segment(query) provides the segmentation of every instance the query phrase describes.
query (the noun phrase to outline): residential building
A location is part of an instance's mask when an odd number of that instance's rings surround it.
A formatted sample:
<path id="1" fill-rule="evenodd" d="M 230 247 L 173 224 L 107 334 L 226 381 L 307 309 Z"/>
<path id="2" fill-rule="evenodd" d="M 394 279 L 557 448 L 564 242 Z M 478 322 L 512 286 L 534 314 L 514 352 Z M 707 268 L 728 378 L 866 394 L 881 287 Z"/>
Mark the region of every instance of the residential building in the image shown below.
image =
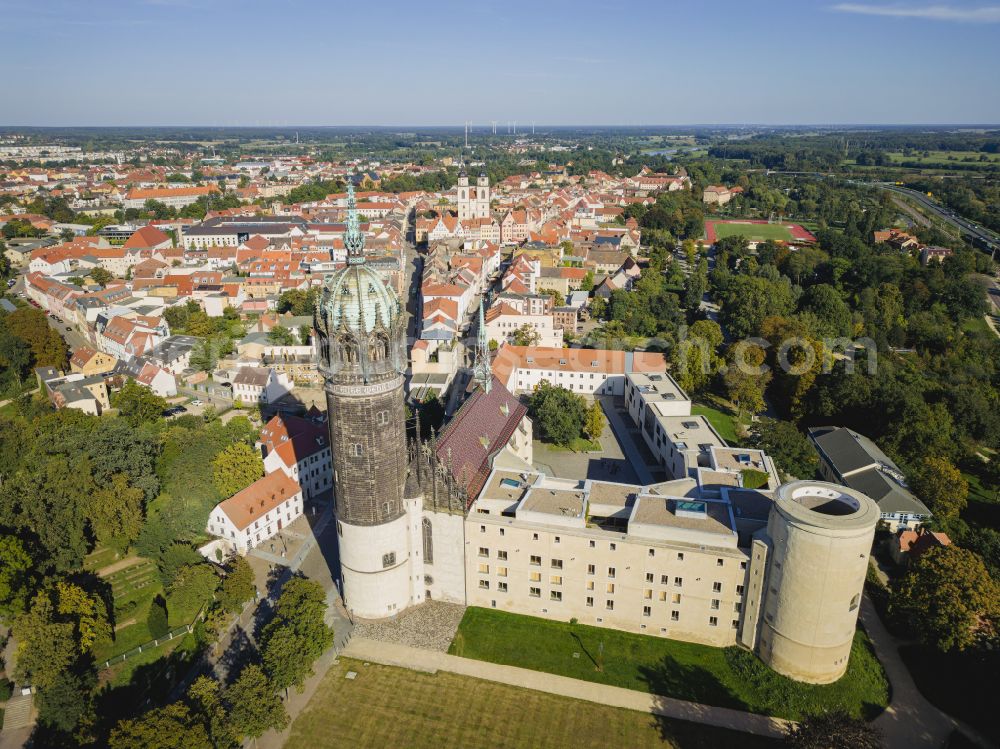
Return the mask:
<path id="1" fill-rule="evenodd" d="M 262 428 L 260 439 L 265 469 L 268 473 L 280 470 L 297 482 L 307 500 L 332 489 L 333 481 L 332 465 L 327 424 L 325 419 L 314 420 L 288 415 L 277 414 Z"/>
<path id="2" fill-rule="evenodd" d="M 244 404 L 266 404 L 273 403 L 291 392 L 294 386 L 288 376 L 277 372 L 272 368 L 249 366 L 244 366 L 238 370 L 232 381 L 234 400 L 239 400 Z"/>
<path id="3" fill-rule="evenodd" d="M 901 469 L 870 439 L 848 428 L 826 426 L 810 428 L 808 435 L 817 451 L 820 461 L 819 471 L 825 480 L 842 484 L 865 494 L 877 502 L 881 521 L 893 534 L 901 528 L 915 530 L 932 515 L 930 511 L 910 490 Z"/>
<path id="4" fill-rule="evenodd" d="M 226 540 L 238 553 L 242 554 L 265 543 L 302 514 L 303 510 L 303 497 L 299 486 L 295 480 L 282 471 L 274 471 L 217 505 L 210 515 L 207 528 L 209 534 Z"/>

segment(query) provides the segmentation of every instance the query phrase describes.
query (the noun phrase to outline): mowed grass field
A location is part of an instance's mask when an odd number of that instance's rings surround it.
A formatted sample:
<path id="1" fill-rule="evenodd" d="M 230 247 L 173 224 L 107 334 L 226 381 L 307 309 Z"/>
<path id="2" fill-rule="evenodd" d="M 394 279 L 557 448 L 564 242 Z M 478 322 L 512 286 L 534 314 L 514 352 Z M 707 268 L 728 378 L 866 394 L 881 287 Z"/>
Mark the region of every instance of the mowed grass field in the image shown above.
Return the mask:
<path id="1" fill-rule="evenodd" d="M 870 718 L 880 713 L 888 702 L 888 681 L 863 630 L 857 630 L 846 675 L 829 685 L 808 685 L 783 677 L 764 665 L 755 655 L 736 647 L 720 648 L 614 630 L 468 607 L 449 652 L 455 655 L 536 670 L 691 701 L 798 720 L 807 715 L 841 709 L 854 716 Z"/>
<path id="2" fill-rule="evenodd" d="M 793 237 L 790 231 L 783 224 L 717 223 L 714 226 L 716 237 L 720 239 L 731 236 L 743 236 L 752 241 L 764 241 L 769 240 L 791 242 Z"/>
<path id="3" fill-rule="evenodd" d="M 443 672 L 431 674 L 343 659 L 331 668 L 307 706 L 293 724 L 285 749 L 323 749 L 345 747 L 389 747 L 403 749 L 440 749 L 445 746 L 466 749 L 522 749 L 526 747 L 552 749 L 627 747 L 631 749 L 704 749 L 733 746 L 749 749 L 777 748 L 780 743 L 749 735 L 566 698 Z M 354 681 L 344 678 L 349 669 L 358 673 Z"/>

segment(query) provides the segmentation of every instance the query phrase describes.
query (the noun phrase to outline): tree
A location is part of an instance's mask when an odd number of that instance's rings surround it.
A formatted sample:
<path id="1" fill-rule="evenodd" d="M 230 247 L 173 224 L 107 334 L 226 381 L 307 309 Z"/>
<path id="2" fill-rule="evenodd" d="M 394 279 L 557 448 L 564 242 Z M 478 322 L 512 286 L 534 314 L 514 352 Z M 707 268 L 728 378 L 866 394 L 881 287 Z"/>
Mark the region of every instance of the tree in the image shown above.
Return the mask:
<path id="1" fill-rule="evenodd" d="M 105 288 L 114 278 L 113 274 L 104 268 L 99 266 L 90 269 L 89 274 L 90 278 L 97 284 Z"/>
<path id="2" fill-rule="evenodd" d="M 593 271 L 588 271 L 585 275 L 581 282 L 580 286 L 580 290 L 589 292 L 593 290 L 595 283 L 595 279 Z"/>
<path id="3" fill-rule="evenodd" d="M 548 295 L 552 297 L 554 307 L 560 307 L 565 305 L 565 298 L 563 294 L 557 290 L 549 288 L 539 288 L 537 293 L 541 295 Z"/>
<path id="4" fill-rule="evenodd" d="M 134 427 L 138 427 L 144 423 L 153 422 L 159 420 L 167 406 L 166 400 L 129 378 L 118 393 L 113 396 L 112 403 L 119 411 L 119 415 Z"/>
<path id="5" fill-rule="evenodd" d="M 881 749 L 885 746 L 880 731 L 861 718 L 854 718 L 843 712 L 833 712 L 819 715 L 808 716 L 790 729 L 783 744 L 793 749 Z"/>
<path id="6" fill-rule="evenodd" d="M 683 390 L 689 393 L 700 393 L 707 389 L 722 364 L 722 360 L 717 355 L 716 350 L 723 340 L 722 332 L 717 323 L 709 320 L 699 320 L 690 327 L 687 334 L 671 351 L 671 373 Z"/>
<path id="7" fill-rule="evenodd" d="M 229 707 L 229 720 L 235 733 L 241 738 L 259 738 L 269 729 L 283 730 L 288 724 L 289 717 L 281 700 L 274 687 L 269 681 L 263 669 L 258 664 L 250 664 L 243 669 L 235 683 L 226 692 L 226 701 Z"/>
<path id="8" fill-rule="evenodd" d="M 937 520 L 943 522 L 955 519 L 967 505 L 969 486 L 959 470 L 945 457 L 925 456 L 918 465 L 912 478 L 913 489 L 919 498 L 926 502 Z"/>
<path id="9" fill-rule="evenodd" d="M 973 552 L 954 545 L 930 548 L 916 559 L 893 593 L 890 602 L 891 610 L 907 618 L 924 642 L 944 652 L 954 649 L 963 650 L 973 644 L 980 629 L 1000 618 L 1000 591 L 980 558 Z"/>
<path id="10" fill-rule="evenodd" d="M 199 343 L 191 353 L 190 362 L 191 367 L 198 371 L 207 372 L 213 371 L 217 363 L 216 347 L 210 338 L 206 338 Z"/>
<path id="11" fill-rule="evenodd" d="M 239 745 L 239 741 L 229 720 L 223 703 L 221 686 L 217 680 L 207 676 L 200 676 L 192 684 L 187 693 L 187 697 L 198 714 L 203 720 L 213 746 L 217 749 L 234 749 Z"/>
<path id="12" fill-rule="evenodd" d="M 283 346 L 291 346 L 296 344 L 296 339 L 293 333 L 287 328 L 281 325 L 276 325 L 267 333 L 268 342 Z"/>
<path id="13" fill-rule="evenodd" d="M 176 702 L 161 708 L 150 710 L 139 718 L 120 721 L 112 731 L 108 743 L 109 749 L 182 749 L 215 749 L 204 725 L 193 715 L 188 707 L 182 703 Z"/>
<path id="14" fill-rule="evenodd" d="M 24 545 L 22 540 L 12 535 L 0 535 L 0 618 L 8 619 L 23 612 L 28 602 L 32 580 L 34 564 Z"/>
<path id="15" fill-rule="evenodd" d="M 277 689 L 286 689 L 294 684 L 301 688 L 306 677 L 312 674 L 311 664 L 333 643 L 333 630 L 325 624 L 324 617 L 327 606 L 323 589 L 318 583 L 301 577 L 290 580 L 285 586 L 275 606 L 275 616 L 265 627 L 260 638 L 263 661 L 266 672 Z"/>
<path id="16" fill-rule="evenodd" d="M 234 612 L 239 610 L 245 602 L 253 598 L 255 592 L 254 575 L 251 567 L 244 557 L 238 556 L 227 565 L 227 574 L 220 587 L 218 599 L 221 605 L 228 611 Z"/>
<path id="17" fill-rule="evenodd" d="M 168 619 L 165 599 L 158 594 L 153 600 L 150 605 L 147 618 L 147 623 L 150 634 L 153 638 L 159 638 L 167 634 L 169 630 Z"/>
<path id="18" fill-rule="evenodd" d="M 808 439 L 791 422 L 774 419 L 764 418 L 751 427 L 749 441 L 751 445 L 766 452 L 782 471 L 797 478 L 807 479 L 813 476 L 818 465 L 818 459 L 816 453 Z"/>
<path id="19" fill-rule="evenodd" d="M 296 289 L 292 289 L 282 293 L 278 299 L 277 310 L 280 313 L 290 312 L 293 316 L 311 316 L 314 314 L 316 302 L 318 295 L 318 290 L 315 289 L 307 291 Z"/>
<path id="20" fill-rule="evenodd" d="M 131 486 L 125 474 L 115 474 L 108 485 L 93 494 L 88 514 L 94 534 L 100 542 L 113 548 L 120 554 L 124 554 L 141 531 L 144 517 L 143 506 L 144 495 L 142 490 Z"/>
<path id="21" fill-rule="evenodd" d="M 852 331 L 852 317 L 850 309 L 839 292 L 834 287 L 827 284 L 817 284 L 807 289 L 800 301 L 800 310 L 813 313 L 818 321 L 819 328 L 817 332 L 827 337 L 849 336 Z"/>
<path id="22" fill-rule="evenodd" d="M 584 432 L 590 440 L 597 440 L 603 432 L 606 425 L 606 418 L 599 402 L 595 401 L 587 410 L 584 425 Z"/>
<path id="23" fill-rule="evenodd" d="M 218 586 L 219 580 L 213 568 L 207 564 L 183 565 L 177 572 L 167 591 L 167 596 L 171 610 L 185 612 L 195 612 L 204 604 L 209 601 Z"/>
<path id="24" fill-rule="evenodd" d="M 112 634 L 106 604 L 98 595 L 87 592 L 77 585 L 66 581 L 59 581 L 56 586 L 57 600 L 56 612 L 63 618 L 68 618 L 75 623 L 75 634 L 81 654 L 91 650 L 96 643 L 110 641 Z"/>
<path id="25" fill-rule="evenodd" d="M 564 388 L 552 386 L 543 380 L 535 390 L 529 401 L 529 410 L 535 423 L 539 429 L 541 439 L 559 445 L 566 445 L 581 435 L 586 415 L 586 407 L 583 398 Z"/>
<path id="26" fill-rule="evenodd" d="M 512 344 L 519 346 L 537 346 L 541 338 L 540 333 L 531 325 L 526 323 L 515 330 L 512 335 Z"/>
<path id="27" fill-rule="evenodd" d="M 96 674 L 91 670 L 77 670 L 62 671 L 57 674 L 53 683 L 43 690 L 39 689 L 37 698 L 40 722 L 68 735 L 81 723 L 92 721 L 93 702 L 92 695 L 97 683 Z"/>
<path id="28" fill-rule="evenodd" d="M 728 362 L 723 378 L 723 382 L 727 396 L 736 406 L 741 422 L 745 412 L 753 416 L 765 409 L 765 390 L 772 377 L 770 370 L 764 369 L 765 351 L 759 346 L 752 346 L 732 345 L 727 353 Z"/>
<path id="29" fill-rule="evenodd" d="M 607 303 L 605 299 L 601 297 L 594 297 L 590 303 L 590 314 L 595 319 L 603 319 L 607 313 Z"/>
<path id="30" fill-rule="evenodd" d="M 68 349 L 60 334 L 49 326 L 47 317 L 42 310 L 31 308 L 21 308 L 7 315 L 4 319 L 7 329 L 14 335 L 30 346 L 34 361 L 34 366 L 49 366 L 59 369 L 64 368 L 68 357 Z"/>
<path id="31" fill-rule="evenodd" d="M 222 496 L 229 497 L 246 488 L 264 475 L 264 465 L 259 453 L 246 443 L 238 442 L 223 449 L 212 462 L 213 484 Z"/>
<path id="32" fill-rule="evenodd" d="M 13 632 L 17 645 L 16 665 L 14 675 L 18 682 L 32 684 L 42 691 L 58 682 L 60 674 L 69 669 L 76 659 L 78 652 L 73 623 L 57 621 L 55 608 L 48 594 L 40 591 L 32 600 L 30 608 L 14 621 Z"/>

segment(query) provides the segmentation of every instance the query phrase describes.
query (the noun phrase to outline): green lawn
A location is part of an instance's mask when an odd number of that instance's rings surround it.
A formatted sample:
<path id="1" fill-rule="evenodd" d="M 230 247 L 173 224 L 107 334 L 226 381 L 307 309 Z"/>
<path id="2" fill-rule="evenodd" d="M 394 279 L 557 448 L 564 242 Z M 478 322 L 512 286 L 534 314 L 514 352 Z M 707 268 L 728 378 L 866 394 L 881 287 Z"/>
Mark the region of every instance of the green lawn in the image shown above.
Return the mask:
<path id="1" fill-rule="evenodd" d="M 727 443 L 731 445 L 736 445 L 739 441 L 736 430 L 736 423 L 732 414 L 711 406 L 703 404 L 693 404 L 692 409 L 692 415 L 700 415 L 705 416 L 712 426 Z"/>
<path id="2" fill-rule="evenodd" d="M 343 659 L 326 674 L 308 705 L 292 725 L 285 749 L 320 749 L 366 747 L 493 749 L 541 748 L 550 749 L 608 749 L 615 746 L 631 749 L 707 749 L 736 746 L 746 749 L 778 748 L 779 742 L 750 735 L 624 710 L 444 672 L 431 674 Z M 357 674 L 353 681 L 344 678 L 349 669 Z"/>
<path id="3" fill-rule="evenodd" d="M 735 647 L 719 648 L 583 625 L 565 623 L 478 608 L 468 608 L 449 652 L 456 655 L 537 670 L 687 700 L 795 719 L 820 711 L 842 709 L 853 715 L 871 717 L 879 713 L 888 702 L 888 683 L 863 631 L 857 632 L 847 674 L 835 683 L 821 686 L 802 684 L 778 675 L 750 653 Z M 598 671 L 595 664 L 603 646 L 603 671 Z"/>
<path id="4" fill-rule="evenodd" d="M 746 237 L 749 241 L 761 241 L 770 240 L 791 242 L 793 238 L 791 232 L 782 224 L 716 223 L 714 228 L 717 239 L 738 235 Z"/>

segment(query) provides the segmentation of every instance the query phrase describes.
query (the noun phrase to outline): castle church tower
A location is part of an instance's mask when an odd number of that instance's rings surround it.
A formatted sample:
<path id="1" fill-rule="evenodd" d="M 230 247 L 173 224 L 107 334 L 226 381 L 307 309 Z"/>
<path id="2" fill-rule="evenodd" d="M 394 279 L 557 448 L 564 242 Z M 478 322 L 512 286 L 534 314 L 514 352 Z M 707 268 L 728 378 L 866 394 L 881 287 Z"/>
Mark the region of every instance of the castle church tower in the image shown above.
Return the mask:
<path id="1" fill-rule="evenodd" d="M 408 458 L 403 386 L 406 366 L 405 333 L 406 319 L 396 295 L 365 261 L 364 246 L 352 185 L 348 192 L 348 218 L 344 241 L 348 254 L 347 266 L 327 277 L 315 316 L 320 352 L 320 373 L 324 376 L 333 467 L 335 504 L 344 599 L 348 608 L 362 618 L 383 618 L 406 608 L 417 596 L 409 567 L 413 537 L 410 507 L 404 494 Z"/>

